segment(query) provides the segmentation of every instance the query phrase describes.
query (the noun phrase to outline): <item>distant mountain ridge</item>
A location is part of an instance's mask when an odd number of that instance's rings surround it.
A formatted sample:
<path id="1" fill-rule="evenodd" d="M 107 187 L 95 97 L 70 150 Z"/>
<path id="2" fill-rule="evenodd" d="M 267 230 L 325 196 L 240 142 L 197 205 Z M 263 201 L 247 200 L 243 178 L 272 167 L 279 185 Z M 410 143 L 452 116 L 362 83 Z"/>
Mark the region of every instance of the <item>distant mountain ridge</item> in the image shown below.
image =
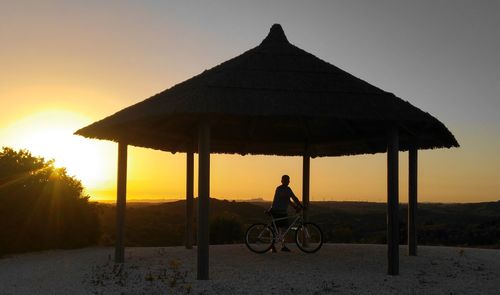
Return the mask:
<path id="1" fill-rule="evenodd" d="M 491 248 L 500 248 L 500 201 L 462 204 L 423 203 L 419 205 L 417 219 L 418 242 L 422 245 L 479 246 Z M 326 201 L 328 202 L 312 202 L 310 208 L 310 219 L 321 226 L 327 242 L 348 243 L 386 243 L 386 203 L 348 202 Z M 182 245 L 184 240 L 185 220 L 185 200 L 151 204 L 145 203 L 131 203 L 127 208 L 127 244 L 131 246 L 167 246 Z M 250 224 L 269 220 L 264 212 L 271 202 L 259 199 L 250 201 L 231 201 L 210 198 L 210 209 L 211 224 L 216 220 L 236 224 L 244 231 Z M 102 241 L 103 245 L 112 245 L 114 237 L 115 210 L 113 204 L 98 204 L 103 235 Z M 401 204 L 399 213 L 400 243 L 406 244 L 407 204 Z M 228 240 L 241 243 L 244 237 L 241 235 Z M 195 219 L 198 198 L 194 198 Z"/>

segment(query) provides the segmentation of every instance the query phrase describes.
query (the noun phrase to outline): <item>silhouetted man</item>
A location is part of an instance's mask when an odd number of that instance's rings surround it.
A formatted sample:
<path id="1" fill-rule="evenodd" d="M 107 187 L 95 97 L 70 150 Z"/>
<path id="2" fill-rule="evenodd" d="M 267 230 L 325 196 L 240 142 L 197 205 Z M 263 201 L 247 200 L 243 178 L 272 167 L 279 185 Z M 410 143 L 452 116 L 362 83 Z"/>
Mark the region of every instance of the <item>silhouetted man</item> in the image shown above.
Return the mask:
<path id="1" fill-rule="evenodd" d="M 283 175 L 281 179 L 281 185 L 277 187 L 275 193 L 270 211 L 274 219 L 283 218 L 283 219 L 275 221 L 279 231 L 280 236 L 288 226 L 288 218 L 284 219 L 288 216 L 287 211 L 289 203 L 297 212 L 303 207 L 298 199 L 294 194 L 290 187 L 288 186 L 290 182 L 290 177 L 287 175 Z M 290 250 L 285 243 L 285 238 L 282 241 L 282 246 L 281 250 L 286 252 L 290 252 Z M 274 253 L 276 250 L 273 243 L 272 250 Z"/>

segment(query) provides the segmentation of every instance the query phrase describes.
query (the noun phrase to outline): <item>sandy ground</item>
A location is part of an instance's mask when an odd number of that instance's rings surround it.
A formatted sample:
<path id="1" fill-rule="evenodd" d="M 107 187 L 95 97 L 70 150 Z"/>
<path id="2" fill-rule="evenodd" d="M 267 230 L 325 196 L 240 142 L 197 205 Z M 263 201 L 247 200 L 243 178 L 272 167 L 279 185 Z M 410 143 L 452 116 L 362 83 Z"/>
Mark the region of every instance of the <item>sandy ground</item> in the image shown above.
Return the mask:
<path id="1" fill-rule="evenodd" d="M 210 246 L 210 281 L 196 281 L 196 249 L 187 250 L 182 247 L 150 248 L 126 248 L 126 264 L 114 264 L 112 260 L 113 248 L 89 248 L 74 250 L 59 250 L 11 256 L 0 259 L 0 294 L 199 294 L 358 294 L 500 294 L 500 250 L 494 250 L 442 247 L 419 247 L 419 257 L 407 257 L 405 247 L 400 247 L 400 276 L 386 276 L 386 247 L 382 245 L 326 244 L 317 254 L 306 254 L 293 247 L 291 253 L 280 252 L 276 253 L 254 254 L 243 245 Z"/>

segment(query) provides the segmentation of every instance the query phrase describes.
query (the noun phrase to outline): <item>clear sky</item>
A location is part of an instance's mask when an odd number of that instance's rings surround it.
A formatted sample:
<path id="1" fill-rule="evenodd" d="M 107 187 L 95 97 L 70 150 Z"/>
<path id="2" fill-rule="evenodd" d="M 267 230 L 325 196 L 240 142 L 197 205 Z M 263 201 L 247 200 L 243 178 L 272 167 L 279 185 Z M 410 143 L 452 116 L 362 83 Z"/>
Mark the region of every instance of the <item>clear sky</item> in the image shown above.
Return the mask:
<path id="1" fill-rule="evenodd" d="M 426 202 L 474 202 L 500 199 L 500 45 L 500 1 L 289 1 L 93 1 L 47 1 L 5 1 L 0 4 L 0 146 L 30 149 L 34 154 L 52 158 L 81 180 L 94 200 L 115 198 L 117 144 L 72 136 L 74 131 L 134 103 L 138 102 L 258 45 L 267 34 L 272 23 L 281 23 L 291 43 L 385 90 L 393 93 L 441 120 L 453 133 L 461 145 L 459 149 L 422 151 L 419 160 L 419 199 Z M 234 199 L 259 197 L 270 199 L 283 173 L 291 175 L 291 188 L 301 197 L 301 157 L 233 156 L 214 155 L 211 159 L 211 189 L 213 197 Z M 316 158 L 311 161 L 311 200 L 353 200 L 384 201 L 386 197 L 386 159 L 384 154 L 334 158 Z M 129 148 L 128 198 L 182 198 L 185 190 L 185 156 L 138 148 Z M 407 153 L 400 153 L 400 201 L 407 201 Z"/>

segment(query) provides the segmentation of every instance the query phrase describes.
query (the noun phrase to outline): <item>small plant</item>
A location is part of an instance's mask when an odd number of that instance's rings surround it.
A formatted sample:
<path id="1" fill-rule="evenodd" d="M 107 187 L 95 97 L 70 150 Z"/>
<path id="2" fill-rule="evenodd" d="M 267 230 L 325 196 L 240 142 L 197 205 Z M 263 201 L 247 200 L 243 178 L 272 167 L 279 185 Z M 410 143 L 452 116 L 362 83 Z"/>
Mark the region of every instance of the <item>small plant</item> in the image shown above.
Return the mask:
<path id="1" fill-rule="evenodd" d="M 145 275 L 145 280 L 149 282 L 153 282 L 155 279 L 150 270 L 146 276 Z"/>
<path id="2" fill-rule="evenodd" d="M 329 294 L 336 290 L 333 289 L 335 289 L 341 287 L 334 282 L 332 280 L 331 282 L 323 281 L 320 288 L 315 292 L 314 291 L 314 295 L 327 294 Z"/>
<path id="3" fill-rule="evenodd" d="M 179 269 L 181 265 L 180 261 L 175 259 L 173 259 L 169 261 L 169 266 L 170 270 L 174 271 L 174 272 L 179 270 Z"/>
<path id="4" fill-rule="evenodd" d="M 188 283 L 187 284 L 183 284 L 185 285 L 183 286 L 186 292 L 186 294 L 190 294 L 192 290 L 192 285 Z"/>
<path id="5" fill-rule="evenodd" d="M 180 261 L 174 259 L 169 262 L 169 268 L 172 273 L 171 277 L 169 279 L 169 286 L 172 288 L 176 287 L 179 282 L 181 283 L 185 283 L 186 281 L 187 271 L 182 272 L 180 269 L 181 265 Z"/>

